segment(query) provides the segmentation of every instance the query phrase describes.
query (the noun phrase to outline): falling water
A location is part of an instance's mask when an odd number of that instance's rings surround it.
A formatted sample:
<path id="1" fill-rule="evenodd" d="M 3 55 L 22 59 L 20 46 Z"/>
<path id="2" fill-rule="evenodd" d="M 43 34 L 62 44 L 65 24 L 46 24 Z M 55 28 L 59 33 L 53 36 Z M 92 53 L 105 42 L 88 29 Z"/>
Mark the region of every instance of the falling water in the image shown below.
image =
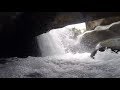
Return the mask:
<path id="1" fill-rule="evenodd" d="M 45 56 L 57 55 L 61 54 L 65 54 L 64 47 L 63 49 L 62 44 L 60 40 L 57 35 L 58 34 L 54 35 L 54 30 L 52 33 L 50 30 L 50 32 L 43 34 L 37 37 L 39 41 L 40 50 L 42 53 L 43 58 Z"/>
<path id="2" fill-rule="evenodd" d="M 65 27 L 63 28 L 53 29 L 48 32 L 38 36 L 37 37 L 38 42 L 39 46 L 42 56 L 43 57 L 47 56 L 62 55 L 69 53 L 71 53 L 71 52 L 70 48 L 74 46 L 75 46 L 75 44 L 77 41 L 78 40 L 76 36 L 76 38 L 73 38 L 74 34 L 74 32 L 69 29 L 71 28 Z"/>

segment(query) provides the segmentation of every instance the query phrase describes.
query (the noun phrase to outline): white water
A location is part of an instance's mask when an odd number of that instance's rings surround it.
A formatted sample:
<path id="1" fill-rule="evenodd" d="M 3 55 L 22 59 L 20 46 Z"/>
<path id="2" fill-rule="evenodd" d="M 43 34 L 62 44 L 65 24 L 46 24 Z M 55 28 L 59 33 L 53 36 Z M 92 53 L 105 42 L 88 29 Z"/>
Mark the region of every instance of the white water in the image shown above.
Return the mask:
<path id="1" fill-rule="evenodd" d="M 48 32 L 50 33 L 46 33 L 42 35 L 41 35 L 38 37 L 37 37 L 39 41 L 39 43 L 38 41 L 40 48 L 41 53 L 42 51 L 42 55 L 43 57 L 46 56 L 57 55 L 61 54 L 65 54 L 64 48 L 63 48 L 60 40 L 57 36 L 56 34 L 55 36 L 53 31 L 52 33 Z"/>
<path id="2" fill-rule="evenodd" d="M 48 33 L 45 33 L 37 37 L 37 39 L 40 49 L 41 52 L 43 57 L 48 56 L 59 55 L 63 55 L 68 53 L 72 53 L 83 52 L 84 50 L 85 49 L 89 51 L 92 50 L 88 48 L 88 50 L 86 46 L 80 44 L 80 39 L 82 35 L 83 37 L 85 33 L 84 32 L 85 28 L 86 30 L 85 23 L 80 23 L 82 24 L 76 24 L 77 29 L 80 29 L 81 31 L 81 35 L 78 35 L 78 36 L 74 38 L 76 32 L 71 30 L 71 28 L 76 27 L 73 25 L 69 25 L 65 27 L 61 28 L 55 29 L 50 30 Z M 119 28 L 120 21 L 116 22 L 115 22 L 109 25 L 103 26 L 99 26 L 94 29 L 97 30 L 106 30 L 113 26 L 114 27 L 112 29 L 116 28 L 114 26 L 117 25 L 119 26 L 115 26 Z M 91 31 L 87 31 L 86 33 L 92 32 L 92 29 Z M 87 40 L 88 44 L 90 44 L 89 40 L 88 42 Z M 93 38 L 92 35 L 91 37 Z"/>
<path id="3" fill-rule="evenodd" d="M 70 27 L 73 27 L 70 25 L 71 26 L 67 27 L 56 29 L 51 30 L 48 32 L 41 35 L 37 36 L 37 40 L 40 48 L 41 54 L 42 52 L 42 57 L 48 56 L 61 55 L 69 53 L 73 53 L 70 51 L 70 47 L 71 48 L 76 45 L 76 44 L 78 40 L 78 38 L 74 38 L 73 40 L 74 34 L 74 32 L 70 30 Z M 82 30 L 84 29 L 81 29 L 82 33 L 83 32 Z"/>
<path id="4" fill-rule="evenodd" d="M 113 53 L 109 50 L 104 51 L 106 52 L 99 52 L 96 54 L 95 59 L 92 59 L 88 56 L 90 55 L 89 53 L 77 54 L 71 54 L 61 55 L 42 57 L 33 57 L 29 56 L 28 58 L 17 58 L 17 57 L 5 59 L 5 60 L 12 61 L 5 64 L 0 64 L 0 78 L 120 78 L 120 52 L 117 54 Z"/>

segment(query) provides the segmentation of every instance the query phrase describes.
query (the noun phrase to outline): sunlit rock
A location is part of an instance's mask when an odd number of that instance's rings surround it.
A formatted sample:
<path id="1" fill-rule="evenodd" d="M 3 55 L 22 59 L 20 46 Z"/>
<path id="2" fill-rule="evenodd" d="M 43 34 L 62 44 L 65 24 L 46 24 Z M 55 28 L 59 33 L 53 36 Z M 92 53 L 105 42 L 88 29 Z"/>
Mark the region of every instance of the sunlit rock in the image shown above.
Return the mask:
<path id="1" fill-rule="evenodd" d="M 91 56 L 93 59 L 98 50 L 101 51 L 106 51 L 104 50 L 109 48 L 116 53 L 118 53 L 119 50 L 120 52 L 120 38 L 113 38 L 115 39 L 110 39 L 103 41 L 99 43 L 98 44 L 95 49 L 91 54 Z"/>
<path id="2" fill-rule="evenodd" d="M 77 45 L 78 46 L 79 44 L 79 48 L 80 52 L 89 52 L 93 51 L 97 44 L 102 41 L 105 40 L 117 37 L 120 37 L 120 22 L 116 22 L 111 24 L 105 27 L 107 28 L 104 30 L 94 30 L 88 31 L 84 33 L 80 36 L 79 41 Z"/>
<path id="3" fill-rule="evenodd" d="M 88 30 L 93 30 L 97 27 L 98 29 L 99 26 L 103 26 L 111 24 L 115 22 L 116 22 L 120 21 L 120 17 L 118 16 L 114 17 L 109 17 L 96 20 L 86 22 L 87 31 Z"/>

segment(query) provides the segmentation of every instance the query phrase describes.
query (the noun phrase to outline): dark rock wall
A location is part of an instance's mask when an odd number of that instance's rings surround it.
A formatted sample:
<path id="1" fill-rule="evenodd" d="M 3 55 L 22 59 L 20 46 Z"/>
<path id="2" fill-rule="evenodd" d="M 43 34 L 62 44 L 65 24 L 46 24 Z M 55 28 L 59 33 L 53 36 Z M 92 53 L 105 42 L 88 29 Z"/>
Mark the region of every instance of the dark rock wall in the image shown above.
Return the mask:
<path id="1" fill-rule="evenodd" d="M 80 23 L 84 22 L 88 22 L 88 21 L 100 19 L 105 17 L 116 16 L 120 15 L 120 12 L 28 12 L 30 13 L 26 12 L 25 14 L 25 12 L 19 17 L 17 18 L 20 18 L 16 21 L 21 22 L 21 24 L 25 24 L 23 25 L 25 29 L 26 27 L 26 32 L 32 35 L 32 36 L 36 36 L 46 32 L 52 29 L 61 28 L 67 25 Z"/>

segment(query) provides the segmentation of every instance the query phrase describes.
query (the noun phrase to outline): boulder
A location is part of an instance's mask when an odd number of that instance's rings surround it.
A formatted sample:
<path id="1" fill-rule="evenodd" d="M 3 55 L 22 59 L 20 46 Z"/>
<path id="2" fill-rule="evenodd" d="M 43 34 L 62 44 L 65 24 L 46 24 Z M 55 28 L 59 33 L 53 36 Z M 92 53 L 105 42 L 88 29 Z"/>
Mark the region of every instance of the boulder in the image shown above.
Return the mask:
<path id="1" fill-rule="evenodd" d="M 120 22 L 116 22 L 114 23 L 113 23 L 107 26 L 108 28 L 104 30 L 95 30 L 87 31 L 81 35 L 80 36 L 77 44 L 75 45 L 78 46 L 77 50 L 79 47 L 79 52 L 90 52 L 91 53 L 99 42 L 109 39 L 116 38 L 116 37 L 120 37 Z"/>
<path id="2" fill-rule="evenodd" d="M 91 54 L 91 58 L 95 58 L 94 57 L 98 50 L 100 51 L 104 51 L 109 48 L 110 49 L 115 52 L 118 53 L 116 52 L 120 51 L 120 38 L 112 38 L 114 39 L 109 39 L 101 42 L 97 44 L 96 48 L 95 49 Z"/>
<path id="3" fill-rule="evenodd" d="M 115 22 L 116 22 L 120 21 L 120 17 L 118 16 L 113 17 L 104 18 L 96 20 L 86 22 L 86 26 L 87 30 L 95 30 L 93 29 L 100 27 L 98 26 L 103 26 L 111 24 Z"/>

